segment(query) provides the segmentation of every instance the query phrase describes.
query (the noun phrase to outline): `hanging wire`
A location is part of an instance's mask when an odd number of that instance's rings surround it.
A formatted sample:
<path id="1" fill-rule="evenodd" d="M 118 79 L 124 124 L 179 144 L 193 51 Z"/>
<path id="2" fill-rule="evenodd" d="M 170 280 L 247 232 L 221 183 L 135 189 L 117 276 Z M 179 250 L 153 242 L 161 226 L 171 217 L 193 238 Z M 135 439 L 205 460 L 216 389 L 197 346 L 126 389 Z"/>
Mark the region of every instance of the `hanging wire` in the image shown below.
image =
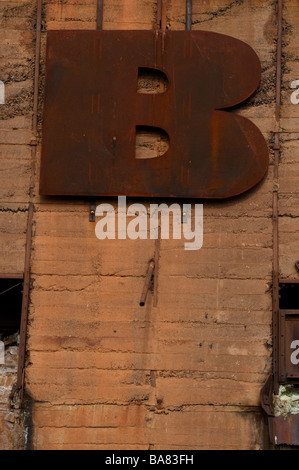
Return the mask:
<path id="1" fill-rule="evenodd" d="M 21 282 L 17 284 L 1 292 L 0 291 L 0 295 L 2 295 L 15 288 L 22 284 Z"/>

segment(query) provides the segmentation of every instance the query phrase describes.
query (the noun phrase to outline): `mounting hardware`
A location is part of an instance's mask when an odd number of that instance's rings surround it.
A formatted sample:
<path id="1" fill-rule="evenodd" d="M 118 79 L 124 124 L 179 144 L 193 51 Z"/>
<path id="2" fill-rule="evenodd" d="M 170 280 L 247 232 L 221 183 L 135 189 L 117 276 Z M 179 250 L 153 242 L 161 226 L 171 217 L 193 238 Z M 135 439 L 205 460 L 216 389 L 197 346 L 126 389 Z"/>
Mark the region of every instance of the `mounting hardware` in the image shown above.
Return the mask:
<path id="1" fill-rule="evenodd" d="M 149 264 L 145 280 L 143 291 L 141 296 L 139 305 L 142 306 L 144 306 L 146 301 L 147 294 L 149 289 L 155 266 L 155 263 L 152 259 Z"/>
<path id="2" fill-rule="evenodd" d="M 95 218 L 96 204 L 94 203 L 90 203 L 90 208 L 89 221 L 91 222 L 95 222 Z"/>

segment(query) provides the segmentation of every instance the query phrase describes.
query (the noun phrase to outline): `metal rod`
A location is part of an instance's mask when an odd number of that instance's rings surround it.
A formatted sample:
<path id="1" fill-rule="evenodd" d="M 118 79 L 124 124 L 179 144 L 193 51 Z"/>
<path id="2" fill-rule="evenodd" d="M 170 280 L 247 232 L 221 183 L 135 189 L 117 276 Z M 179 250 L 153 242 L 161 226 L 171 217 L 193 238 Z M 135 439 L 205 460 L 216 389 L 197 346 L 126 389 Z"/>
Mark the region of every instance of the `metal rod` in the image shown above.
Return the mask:
<path id="1" fill-rule="evenodd" d="M 276 111 L 275 113 L 276 121 L 279 125 L 280 118 L 281 100 L 281 88 L 282 82 L 281 78 L 282 74 L 282 18 L 283 0 L 278 0 L 277 9 L 277 20 L 278 24 L 277 29 L 277 59 L 276 82 Z"/>
<path id="2" fill-rule="evenodd" d="M 15 285 L 1 292 L 0 291 L 0 296 L 17 287 L 23 283 L 19 283 Z"/>
<path id="3" fill-rule="evenodd" d="M 30 199 L 28 212 L 26 240 L 25 257 L 24 276 L 20 331 L 19 354 L 18 363 L 17 388 L 20 392 L 20 399 L 23 400 L 24 384 L 25 358 L 28 314 L 30 285 L 30 260 L 32 240 L 32 229 L 34 206 L 33 202 L 34 194 L 34 187 L 36 160 L 37 132 L 38 101 L 39 95 L 40 58 L 41 44 L 41 30 L 42 8 L 42 0 L 37 0 L 37 6 L 36 38 L 35 51 L 35 63 L 34 86 L 33 111 L 32 128 L 33 137 L 31 143 L 32 147 L 31 154 L 31 170 L 30 193 L 29 192 Z"/>
<path id="4" fill-rule="evenodd" d="M 38 102 L 38 98 L 39 76 L 39 67 L 35 67 L 34 80 L 34 92 L 33 113 L 33 117 L 32 130 L 35 138 L 36 137 L 37 129 Z M 41 0 L 37 0 L 37 11 L 36 34 L 36 39 L 35 60 L 35 64 L 39 64 L 40 53 L 41 47 L 41 24 L 42 8 L 42 4 Z"/>
<path id="5" fill-rule="evenodd" d="M 278 393 L 279 385 L 278 370 L 279 356 L 278 358 L 279 350 L 278 346 L 279 324 L 279 241 L 278 218 L 278 172 L 280 153 L 280 126 L 281 96 L 282 60 L 282 16 L 283 0 L 277 0 L 277 42 L 276 87 L 276 103 L 275 110 L 276 128 L 274 136 L 274 179 L 273 202 L 273 274 L 272 278 L 273 282 L 272 305 L 273 325 L 273 363 L 274 389 L 275 393 Z"/>
<path id="6" fill-rule="evenodd" d="M 272 301 L 273 330 L 273 365 L 274 385 L 274 389 L 277 394 L 278 392 L 278 371 L 277 369 L 279 357 L 278 358 L 279 349 L 278 351 L 279 330 L 279 288 L 278 253 L 278 197 L 277 190 L 273 192 L 273 269 L 272 280 L 273 284 Z"/>
<path id="7" fill-rule="evenodd" d="M 15 279 L 13 280 L 23 279 L 23 273 L 16 273 L 18 274 L 14 273 L 15 274 L 10 273 L 6 274 L 4 273 L 0 273 L 0 279 Z"/>
<path id="8" fill-rule="evenodd" d="M 299 279 L 282 278 L 281 278 L 279 280 L 281 284 L 299 284 Z"/>
<path id="9" fill-rule="evenodd" d="M 97 0 L 97 30 L 102 30 L 103 26 L 103 0 Z"/>
<path id="10" fill-rule="evenodd" d="M 155 241 L 155 256 L 154 260 L 155 262 L 154 281 L 154 299 L 153 306 L 157 308 L 158 302 L 158 278 L 159 268 L 160 248 L 160 238 L 161 240 L 160 231 L 160 225 L 159 227 L 158 237 Z"/>
<path id="11" fill-rule="evenodd" d="M 164 31 L 166 30 L 167 21 L 167 0 L 162 0 L 162 9 L 161 26 L 161 30 Z"/>
<path id="12" fill-rule="evenodd" d="M 29 207 L 27 227 L 25 258 L 24 282 L 23 287 L 22 309 L 21 311 L 20 334 L 19 355 L 18 364 L 17 385 L 17 389 L 21 390 L 21 401 L 22 401 L 24 382 L 25 357 L 26 347 L 27 326 L 28 314 L 29 299 L 30 283 L 30 255 L 31 251 L 32 231 L 33 209 L 33 203 L 29 202 Z"/>
<path id="13" fill-rule="evenodd" d="M 157 7 L 157 28 L 162 30 L 164 31 L 166 30 L 167 16 L 167 0 L 158 0 Z"/>
<path id="14" fill-rule="evenodd" d="M 186 0 L 186 30 L 188 30 L 190 31 L 192 27 L 192 0 Z"/>
<path id="15" fill-rule="evenodd" d="M 102 30 L 103 28 L 103 0 L 97 0 L 97 10 L 96 29 L 98 30 Z M 91 201 L 89 207 L 89 221 L 91 222 L 95 222 L 95 211 L 96 203 L 93 201 Z"/>
<path id="16" fill-rule="evenodd" d="M 41 46 L 41 33 L 42 11 L 42 0 L 37 0 L 37 10 L 36 33 L 35 62 L 34 82 L 33 101 L 32 131 L 31 148 L 31 170 L 30 189 L 29 193 L 31 199 L 34 195 L 34 182 L 35 178 L 36 158 L 36 150 L 37 142 L 38 126 L 37 122 L 38 118 L 38 105 L 39 85 L 39 81 L 40 69 L 39 65 Z"/>
<path id="17" fill-rule="evenodd" d="M 157 0 L 157 29 L 161 29 L 162 13 L 162 0 Z"/>
<path id="18" fill-rule="evenodd" d="M 149 264 L 146 276 L 143 291 L 140 300 L 140 306 L 144 306 L 146 301 L 147 296 L 154 270 L 155 266 L 155 263 L 152 259 Z"/>

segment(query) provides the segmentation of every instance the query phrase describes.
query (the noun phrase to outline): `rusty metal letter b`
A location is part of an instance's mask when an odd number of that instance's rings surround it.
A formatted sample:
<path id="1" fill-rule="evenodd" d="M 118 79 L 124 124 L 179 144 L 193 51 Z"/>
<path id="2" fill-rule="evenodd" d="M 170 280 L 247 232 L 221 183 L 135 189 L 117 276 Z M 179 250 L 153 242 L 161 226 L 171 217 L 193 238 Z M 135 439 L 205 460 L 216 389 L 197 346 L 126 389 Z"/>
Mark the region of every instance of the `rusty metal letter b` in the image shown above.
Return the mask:
<path id="1" fill-rule="evenodd" d="M 44 195 L 118 196 L 203 198 L 218 199 L 238 195 L 256 185 L 265 175 L 268 165 L 268 150 L 264 137 L 253 123 L 228 109 L 245 100 L 257 89 L 261 74 L 261 65 L 255 52 L 244 42 L 221 34 L 196 31 L 48 31 L 46 82 L 40 188 L 40 193 Z M 136 127 L 163 129 L 169 137 L 169 148 L 158 158 L 135 158 Z M 161 93 L 137 93 L 138 73 L 139 68 L 159 69 L 168 78 L 168 88 Z"/>

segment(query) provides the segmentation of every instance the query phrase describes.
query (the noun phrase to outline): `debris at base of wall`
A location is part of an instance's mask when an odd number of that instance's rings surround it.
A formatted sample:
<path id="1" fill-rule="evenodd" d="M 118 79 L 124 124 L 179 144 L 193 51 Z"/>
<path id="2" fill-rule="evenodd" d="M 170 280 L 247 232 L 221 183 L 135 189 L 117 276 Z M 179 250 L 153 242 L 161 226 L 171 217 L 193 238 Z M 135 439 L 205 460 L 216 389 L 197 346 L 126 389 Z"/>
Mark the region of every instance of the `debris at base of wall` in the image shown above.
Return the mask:
<path id="1" fill-rule="evenodd" d="M 0 335 L 0 339 L 4 347 L 4 360 L 0 365 L 0 450 L 23 450 L 25 447 L 25 427 L 23 414 L 20 405 L 19 396 L 16 392 L 16 387 L 18 360 L 19 340 L 19 332 L 11 335 Z"/>

